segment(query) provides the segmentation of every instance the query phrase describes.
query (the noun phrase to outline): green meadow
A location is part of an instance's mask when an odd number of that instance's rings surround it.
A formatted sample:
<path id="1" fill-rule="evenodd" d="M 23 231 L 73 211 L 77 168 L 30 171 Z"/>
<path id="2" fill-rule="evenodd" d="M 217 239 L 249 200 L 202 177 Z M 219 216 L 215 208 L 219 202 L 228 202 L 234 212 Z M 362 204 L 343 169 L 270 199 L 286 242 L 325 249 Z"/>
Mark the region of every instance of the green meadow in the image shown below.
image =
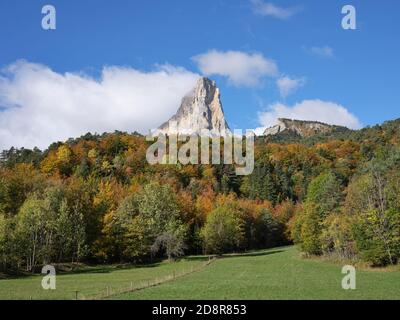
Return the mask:
<path id="1" fill-rule="evenodd" d="M 131 286 L 145 285 L 150 282 L 165 278 L 171 275 L 189 271 L 201 267 L 204 263 L 204 259 L 192 259 L 188 258 L 175 262 L 169 263 L 168 261 L 140 266 L 106 265 L 87 267 L 82 268 L 70 273 L 58 274 L 56 278 L 56 290 L 43 290 L 41 284 L 43 275 L 38 275 L 0 280 L 0 299 L 31 299 L 35 300 L 40 299 L 76 299 L 76 294 L 78 294 L 78 299 L 91 299 L 108 293 L 112 294 L 119 290 L 130 289 Z"/>
<path id="2" fill-rule="evenodd" d="M 126 294 L 114 297 L 118 299 L 252 299 L 400 299 L 400 271 L 378 271 L 374 270 L 362 271 L 356 271 L 356 290 L 344 290 L 341 286 L 341 282 L 344 276 L 341 272 L 342 266 L 324 261 L 301 258 L 296 248 L 294 246 L 253 252 L 237 256 L 231 256 L 219 259 L 202 271 L 166 284 L 141 291 Z"/>
<path id="3" fill-rule="evenodd" d="M 202 268 L 208 257 L 189 257 L 176 262 L 163 262 L 141 267 L 116 266 L 88 267 L 69 274 L 58 274 L 57 279 L 57 290 L 46 291 L 41 288 L 41 276 L 33 276 L 21 278 L 0 280 L 0 299 L 75 299 L 75 291 L 79 291 L 79 299 L 104 293 L 106 287 L 110 287 L 110 293 L 114 293 L 118 289 L 129 288 L 131 281 L 134 285 L 197 269 L 198 271 L 168 281 L 159 285 L 132 292 L 111 295 L 109 299 L 126 299 L 130 300 L 147 299 L 161 300 L 166 299 L 400 299 L 400 273 L 398 268 L 386 269 L 357 269 L 355 290 L 343 290 L 340 284 L 344 276 L 341 272 L 342 265 L 319 260 L 302 258 L 294 246 L 257 251 L 236 255 L 227 255 Z"/>

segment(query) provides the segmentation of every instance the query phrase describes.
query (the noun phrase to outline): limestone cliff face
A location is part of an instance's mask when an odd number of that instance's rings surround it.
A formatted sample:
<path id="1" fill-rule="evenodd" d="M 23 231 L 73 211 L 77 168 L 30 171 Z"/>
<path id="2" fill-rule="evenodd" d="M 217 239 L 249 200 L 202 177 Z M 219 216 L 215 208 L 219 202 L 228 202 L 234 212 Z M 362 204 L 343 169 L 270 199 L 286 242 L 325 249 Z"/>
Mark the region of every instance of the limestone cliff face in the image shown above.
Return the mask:
<path id="1" fill-rule="evenodd" d="M 197 82 L 195 87 L 183 98 L 180 106 L 176 114 L 158 128 L 158 132 L 169 134 L 175 133 L 188 134 L 196 133 L 201 135 L 201 130 L 204 129 L 213 130 L 213 134 L 223 135 L 229 132 L 229 127 L 225 119 L 220 97 L 220 92 L 216 85 L 216 83 L 207 78 L 202 77 Z"/>
<path id="2" fill-rule="evenodd" d="M 295 133 L 302 137 L 305 137 L 320 133 L 324 134 L 333 132 L 335 130 L 340 128 L 345 129 L 344 127 L 337 126 L 333 125 L 329 125 L 321 122 L 313 121 L 293 120 L 289 119 L 279 118 L 277 125 L 266 129 L 263 135 L 265 136 L 278 134 L 284 131 L 290 131 Z"/>

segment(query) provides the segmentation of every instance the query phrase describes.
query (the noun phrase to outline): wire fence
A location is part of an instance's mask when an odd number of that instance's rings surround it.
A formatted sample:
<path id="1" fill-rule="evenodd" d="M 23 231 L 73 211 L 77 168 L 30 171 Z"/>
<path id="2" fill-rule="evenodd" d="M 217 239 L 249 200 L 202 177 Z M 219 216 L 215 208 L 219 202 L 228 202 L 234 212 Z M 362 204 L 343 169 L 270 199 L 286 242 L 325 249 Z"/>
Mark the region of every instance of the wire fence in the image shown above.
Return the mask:
<path id="1" fill-rule="evenodd" d="M 199 266 L 195 267 L 192 266 L 190 269 L 185 269 L 178 271 L 173 270 L 173 273 L 165 276 L 149 280 L 143 280 L 138 282 L 130 281 L 129 286 L 123 287 L 117 287 L 117 288 L 110 286 L 105 287 L 103 290 L 96 294 L 84 294 L 78 291 L 75 291 L 75 300 L 100 300 L 109 298 L 112 296 L 134 292 L 163 284 L 183 277 L 193 273 L 201 271 L 204 269 L 217 259 L 213 257 Z"/>

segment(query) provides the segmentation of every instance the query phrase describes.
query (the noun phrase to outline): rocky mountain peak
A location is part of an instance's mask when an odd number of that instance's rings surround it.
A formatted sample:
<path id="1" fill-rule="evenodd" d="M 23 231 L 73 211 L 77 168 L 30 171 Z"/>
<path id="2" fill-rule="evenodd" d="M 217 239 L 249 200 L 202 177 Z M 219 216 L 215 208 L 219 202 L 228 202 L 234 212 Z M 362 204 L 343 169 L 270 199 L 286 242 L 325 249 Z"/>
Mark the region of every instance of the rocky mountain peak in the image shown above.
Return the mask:
<path id="1" fill-rule="evenodd" d="M 187 94 L 183 98 L 180 106 L 176 114 L 158 128 L 158 132 L 170 134 L 173 133 L 190 134 L 195 133 L 200 134 L 202 129 L 213 130 L 214 134 L 218 134 L 223 135 L 229 131 L 229 127 L 225 119 L 220 97 L 220 91 L 215 82 L 205 77 L 198 78 L 198 80 L 194 88 Z"/>
<path id="2" fill-rule="evenodd" d="M 286 131 L 292 132 L 302 137 L 310 136 L 314 134 L 323 133 L 323 134 L 330 133 L 338 129 L 347 129 L 341 126 L 331 125 L 324 123 L 316 121 L 296 120 L 283 118 L 279 118 L 276 125 L 266 129 L 263 135 L 266 136 L 271 135 L 275 135 L 280 133 Z"/>

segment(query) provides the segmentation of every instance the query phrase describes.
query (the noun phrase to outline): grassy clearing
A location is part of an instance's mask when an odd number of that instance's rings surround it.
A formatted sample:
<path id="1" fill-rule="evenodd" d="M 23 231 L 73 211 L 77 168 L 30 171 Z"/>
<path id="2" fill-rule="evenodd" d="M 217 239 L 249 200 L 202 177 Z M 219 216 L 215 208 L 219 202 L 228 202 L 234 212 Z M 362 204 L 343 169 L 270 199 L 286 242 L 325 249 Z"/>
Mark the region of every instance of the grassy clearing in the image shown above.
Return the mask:
<path id="1" fill-rule="evenodd" d="M 164 262 L 143 266 L 116 266 L 111 265 L 105 266 L 87 267 L 69 274 L 61 274 L 57 275 L 56 290 L 43 290 L 41 286 L 42 276 L 40 275 L 11 279 L 4 279 L 0 280 L 0 299 L 75 299 L 75 291 L 79 291 L 79 298 L 94 296 L 100 293 L 105 293 L 107 286 L 111 287 L 111 291 L 123 288 L 129 288 L 132 281 L 135 286 L 138 283 L 156 280 L 172 274 L 187 271 L 201 266 L 206 261 L 205 257 L 191 257 L 175 262 Z"/>
<path id="2" fill-rule="evenodd" d="M 295 247 L 286 247 L 260 251 L 238 256 L 231 256 L 218 260 L 202 271 L 172 282 L 137 292 L 125 294 L 114 297 L 116 299 L 264 299 L 400 299 L 400 272 L 393 271 L 361 270 L 357 271 L 357 290 L 342 290 L 341 285 L 342 276 L 341 271 L 342 266 L 324 261 L 301 258 L 299 253 Z"/>
<path id="3" fill-rule="evenodd" d="M 400 273 L 398 268 L 371 270 L 361 269 L 357 271 L 357 289 L 346 291 L 341 288 L 342 277 L 340 264 L 335 264 L 319 259 L 302 259 L 296 247 L 285 247 L 258 251 L 240 255 L 230 255 L 217 260 L 202 270 L 160 285 L 134 292 L 113 296 L 112 299 L 153 299 L 157 300 L 168 299 L 400 299 Z M 88 267 L 76 272 L 68 274 L 61 274 L 57 276 L 57 289 L 53 291 L 46 291 L 41 288 L 41 276 L 33 276 L 14 279 L 0 280 L 0 299 L 60 299 L 74 299 L 75 295 L 74 291 L 78 290 L 81 296 L 94 295 L 105 291 L 107 286 L 114 288 L 128 288 L 131 281 L 137 283 L 167 276 L 176 272 L 189 271 L 192 267 L 196 269 L 205 263 L 206 257 L 190 257 L 177 262 L 170 263 L 165 262 L 139 267 L 126 267 L 110 266 Z"/>

